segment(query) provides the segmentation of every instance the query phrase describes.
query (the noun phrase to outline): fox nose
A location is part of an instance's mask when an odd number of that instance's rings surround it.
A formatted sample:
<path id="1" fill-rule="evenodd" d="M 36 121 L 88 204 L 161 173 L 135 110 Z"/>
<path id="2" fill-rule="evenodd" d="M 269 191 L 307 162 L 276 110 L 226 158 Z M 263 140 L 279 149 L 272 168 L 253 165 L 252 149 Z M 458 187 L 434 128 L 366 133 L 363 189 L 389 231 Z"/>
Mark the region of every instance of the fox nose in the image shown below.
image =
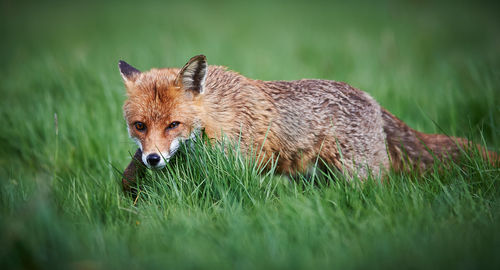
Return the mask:
<path id="1" fill-rule="evenodd" d="M 160 162 L 161 158 L 158 154 L 154 153 L 153 154 L 149 154 L 146 159 L 148 164 L 152 166 L 155 166 Z"/>

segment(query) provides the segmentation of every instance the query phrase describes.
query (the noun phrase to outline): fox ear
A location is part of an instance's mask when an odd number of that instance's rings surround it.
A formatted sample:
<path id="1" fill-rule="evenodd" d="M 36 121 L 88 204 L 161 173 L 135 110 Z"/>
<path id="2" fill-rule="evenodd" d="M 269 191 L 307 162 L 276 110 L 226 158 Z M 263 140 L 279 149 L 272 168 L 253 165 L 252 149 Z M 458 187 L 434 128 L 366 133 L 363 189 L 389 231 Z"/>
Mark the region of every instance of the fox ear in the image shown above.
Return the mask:
<path id="1" fill-rule="evenodd" d="M 207 63 L 205 55 L 198 55 L 191 58 L 185 66 L 180 71 L 176 80 L 176 84 L 181 84 L 185 90 L 189 90 L 194 91 L 201 94 L 204 92 L 206 76 L 207 72 Z"/>
<path id="2" fill-rule="evenodd" d="M 137 78 L 137 77 L 141 72 L 124 61 L 120 60 L 118 65 L 119 67 L 120 72 L 123 79 L 126 83 L 129 82 L 134 82 Z"/>

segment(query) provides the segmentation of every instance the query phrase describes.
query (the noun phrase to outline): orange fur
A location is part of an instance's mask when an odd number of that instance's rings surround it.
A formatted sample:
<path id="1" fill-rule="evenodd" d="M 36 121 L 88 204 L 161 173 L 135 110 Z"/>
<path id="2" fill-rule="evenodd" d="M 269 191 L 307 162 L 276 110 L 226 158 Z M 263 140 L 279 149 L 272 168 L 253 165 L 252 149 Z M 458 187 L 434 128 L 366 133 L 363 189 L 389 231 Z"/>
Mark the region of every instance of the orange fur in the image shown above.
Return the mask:
<path id="1" fill-rule="evenodd" d="M 412 129 L 384 109 L 367 94 L 344 83 L 324 80 L 274 81 L 253 80 L 220 66 L 207 66 L 205 56 L 195 56 L 181 69 L 175 68 L 155 69 L 142 73 L 124 62 L 120 62 L 120 69 L 126 85 L 128 98 L 123 108 L 130 134 L 142 148 L 142 161 L 146 163 L 147 156 L 153 153 L 160 153 L 169 158 L 175 151 L 176 140 L 185 141 L 198 132 L 204 132 L 209 138 L 220 139 L 223 135 L 235 140 L 240 140 L 242 153 L 258 153 L 263 164 L 278 157 L 277 172 L 284 173 L 306 172 L 319 158 L 327 164 L 352 176 L 356 175 L 363 179 L 370 175 L 381 175 L 390 168 L 403 169 L 408 163 L 413 168 L 427 169 L 434 160 L 434 153 L 439 159 L 447 154 L 457 157 L 459 146 L 465 144 L 466 140 L 439 135 L 424 134 Z M 138 122 L 144 123 L 147 128 L 139 131 L 134 125 Z M 180 123 L 174 128 L 167 128 L 174 122 Z"/>

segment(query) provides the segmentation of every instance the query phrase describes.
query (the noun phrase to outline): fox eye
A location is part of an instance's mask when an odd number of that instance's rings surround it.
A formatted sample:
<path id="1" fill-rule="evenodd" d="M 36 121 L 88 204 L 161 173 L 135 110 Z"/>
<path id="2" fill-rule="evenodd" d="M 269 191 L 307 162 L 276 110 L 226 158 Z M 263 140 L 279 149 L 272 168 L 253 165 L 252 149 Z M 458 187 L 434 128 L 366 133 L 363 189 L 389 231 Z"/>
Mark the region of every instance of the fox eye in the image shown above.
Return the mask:
<path id="1" fill-rule="evenodd" d="M 136 122 L 135 121 L 134 126 L 138 131 L 144 131 L 146 128 L 145 124 L 141 122 Z"/>
<path id="2" fill-rule="evenodd" d="M 167 130 L 177 128 L 175 127 L 179 126 L 180 122 L 176 121 L 175 121 L 171 123 L 170 123 L 168 127 L 167 126 Z"/>

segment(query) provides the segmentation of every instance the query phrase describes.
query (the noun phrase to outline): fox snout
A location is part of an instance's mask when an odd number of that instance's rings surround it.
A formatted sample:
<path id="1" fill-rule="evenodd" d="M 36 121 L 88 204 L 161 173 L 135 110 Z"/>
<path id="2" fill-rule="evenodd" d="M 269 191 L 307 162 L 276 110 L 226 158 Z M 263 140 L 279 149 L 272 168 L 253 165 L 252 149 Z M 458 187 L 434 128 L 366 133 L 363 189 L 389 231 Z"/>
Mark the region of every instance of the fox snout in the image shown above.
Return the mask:
<path id="1" fill-rule="evenodd" d="M 164 168 L 171 158 L 178 150 L 183 139 L 181 138 L 177 138 L 170 142 L 167 147 L 163 148 L 159 148 L 157 144 L 152 144 L 146 143 L 142 144 L 138 139 L 136 141 L 143 152 L 142 157 L 142 161 L 148 168 L 155 169 L 160 169 Z"/>
<path id="2" fill-rule="evenodd" d="M 143 163 L 149 168 L 154 169 L 161 169 L 167 165 L 165 164 L 169 161 L 170 157 L 169 155 L 165 155 L 161 153 L 156 153 L 152 152 L 154 153 L 143 153 L 142 158 Z"/>
<path id="3" fill-rule="evenodd" d="M 165 152 L 155 146 L 156 151 L 152 149 L 148 151 L 148 147 L 142 144 L 139 140 L 135 140 L 140 148 L 141 148 L 143 152 L 142 157 L 142 161 L 148 168 L 155 169 L 161 169 L 166 166 L 166 164 L 170 159 L 178 150 L 182 142 L 186 141 L 183 137 L 179 137 L 172 140 Z"/>
<path id="4" fill-rule="evenodd" d="M 149 154 L 146 158 L 147 164 L 152 165 L 150 166 L 155 166 L 161 161 L 161 157 L 158 154 L 154 153 L 153 154 Z"/>
<path id="5" fill-rule="evenodd" d="M 155 169 L 162 169 L 170 159 L 175 152 L 177 147 L 173 148 L 172 146 L 176 140 L 171 141 L 165 136 L 161 135 L 161 132 L 155 132 L 155 130 L 150 130 L 147 134 L 130 131 L 130 136 L 136 143 L 142 151 L 142 161 L 148 168 Z"/>

